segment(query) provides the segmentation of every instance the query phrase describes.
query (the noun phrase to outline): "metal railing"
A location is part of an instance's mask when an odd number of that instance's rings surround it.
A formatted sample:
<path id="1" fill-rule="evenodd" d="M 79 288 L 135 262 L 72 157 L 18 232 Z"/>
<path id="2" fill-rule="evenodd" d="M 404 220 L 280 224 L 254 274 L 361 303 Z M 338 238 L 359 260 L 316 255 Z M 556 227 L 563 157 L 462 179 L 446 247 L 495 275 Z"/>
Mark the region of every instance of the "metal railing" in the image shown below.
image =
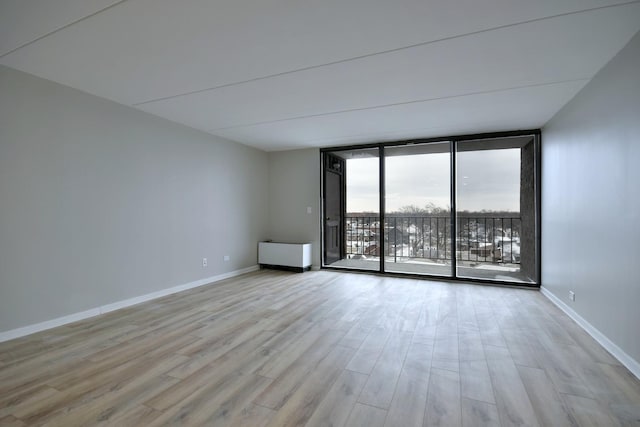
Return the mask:
<path id="1" fill-rule="evenodd" d="M 382 251 L 381 238 L 384 237 L 384 256 L 393 258 L 394 262 L 410 259 L 424 259 L 438 262 L 452 259 L 451 220 L 449 216 L 405 216 L 392 214 L 386 217 L 384 226 L 380 227 L 380 218 L 376 216 L 345 216 L 345 233 L 346 253 L 348 258 L 367 257 L 379 257 Z M 456 221 L 455 255 L 457 260 L 466 261 L 520 264 L 520 254 L 521 217 L 459 216 Z"/>

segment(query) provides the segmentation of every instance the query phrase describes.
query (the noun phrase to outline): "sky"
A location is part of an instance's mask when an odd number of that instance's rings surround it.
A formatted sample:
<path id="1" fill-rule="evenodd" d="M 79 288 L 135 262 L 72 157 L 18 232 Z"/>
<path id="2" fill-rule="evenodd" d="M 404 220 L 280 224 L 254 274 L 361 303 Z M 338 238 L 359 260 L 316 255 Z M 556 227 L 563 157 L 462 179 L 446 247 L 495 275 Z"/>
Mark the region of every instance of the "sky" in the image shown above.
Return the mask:
<path id="1" fill-rule="evenodd" d="M 520 149 L 503 149 L 501 150 L 471 151 L 458 153 L 457 161 L 458 183 L 456 203 L 458 210 L 479 211 L 484 209 L 498 211 L 519 211 L 520 169 Z M 386 208 L 388 212 L 393 212 L 404 206 L 412 205 L 423 207 L 430 203 L 438 207 L 449 208 L 450 203 L 449 184 L 450 165 L 449 152 L 417 155 L 388 157 L 385 162 L 386 182 Z M 358 158 L 347 160 L 347 212 L 377 212 L 379 208 L 378 193 L 378 158 Z"/>

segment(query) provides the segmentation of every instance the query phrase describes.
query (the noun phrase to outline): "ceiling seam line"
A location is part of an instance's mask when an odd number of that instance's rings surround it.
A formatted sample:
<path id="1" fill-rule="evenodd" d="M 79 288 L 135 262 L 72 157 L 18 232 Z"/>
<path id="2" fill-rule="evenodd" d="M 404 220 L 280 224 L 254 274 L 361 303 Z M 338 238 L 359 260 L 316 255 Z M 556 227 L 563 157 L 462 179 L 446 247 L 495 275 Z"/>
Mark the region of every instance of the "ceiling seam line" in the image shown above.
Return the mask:
<path id="1" fill-rule="evenodd" d="M 610 8 L 619 7 L 640 3 L 640 0 L 633 0 L 627 2 L 603 6 L 572 12 L 568 12 L 550 16 L 532 19 L 476 31 L 413 44 L 405 46 L 339 60 L 321 64 L 313 65 L 296 69 L 253 78 L 241 81 L 233 82 L 211 87 L 163 97 L 156 98 L 130 104 L 133 107 L 167 100 L 216 90 L 255 82 L 325 67 L 356 61 L 367 58 L 401 51 L 446 41 L 458 39 L 526 24 L 548 20 L 566 16 L 582 14 Z"/>
<path id="2" fill-rule="evenodd" d="M 45 38 L 80 22 L 121 4 L 129 0 L 119 0 L 117 2 L 97 11 L 76 20 L 63 26 L 49 32 L 45 34 L 19 46 L 7 52 L 0 55 L 0 59 L 15 52 L 16 51 L 39 41 Z"/>
<path id="3" fill-rule="evenodd" d="M 510 87 L 506 88 L 475 92 L 471 92 L 463 94 L 424 99 L 395 103 L 378 105 L 369 107 L 355 108 L 315 114 L 285 118 L 260 122 L 209 129 L 205 132 L 211 132 L 248 127 L 281 122 L 297 120 L 309 118 L 321 117 L 352 112 L 371 110 L 397 106 L 407 105 L 442 100 L 459 98 L 469 96 L 482 95 L 494 93 L 504 92 L 512 90 L 557 85 L 561 84 L 588 81 L 592 78 L 579 78 L 554 82 Z"/>

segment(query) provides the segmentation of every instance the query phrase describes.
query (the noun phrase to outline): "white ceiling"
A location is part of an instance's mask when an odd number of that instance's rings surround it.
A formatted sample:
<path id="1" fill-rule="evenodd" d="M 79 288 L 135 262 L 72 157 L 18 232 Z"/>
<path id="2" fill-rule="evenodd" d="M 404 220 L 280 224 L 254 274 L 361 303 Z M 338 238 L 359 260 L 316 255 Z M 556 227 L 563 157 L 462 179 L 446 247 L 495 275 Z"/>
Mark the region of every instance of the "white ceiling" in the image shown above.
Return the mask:
<path id="1" fill-rule="evenodd" d="M 640 1 L 588 0 L 329 0 L 319 1 L 271 0 L 0 0 L 0 63 L 220 136 L 268 151 L 541 127 L 640 30 Z"/>

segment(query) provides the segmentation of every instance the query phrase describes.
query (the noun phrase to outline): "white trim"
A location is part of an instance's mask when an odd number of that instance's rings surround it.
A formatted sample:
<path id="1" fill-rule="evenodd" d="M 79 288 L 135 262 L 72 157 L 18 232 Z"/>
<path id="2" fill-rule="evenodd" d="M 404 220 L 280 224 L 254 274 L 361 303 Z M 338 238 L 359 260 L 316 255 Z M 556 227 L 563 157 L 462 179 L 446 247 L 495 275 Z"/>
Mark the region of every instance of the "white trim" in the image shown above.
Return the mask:
<path id="1" fill-rule="evenodd" d="M 76 313 L 50 320 L 0 333 L 0 342 L 2 342 L 21 337 L 45 330 L 54 328 L 66 324 L 71 323 L 99 315 L 100 314 L 100 307 L 96 307 L 88 310 Z"/>
<path id="2" fill-rule="evenodd" d="M 602 333 L 550 291 L 544 287 L 540 287 L 541 293 L 571 318 L 608 351 L 635 375 L 640 380 L 640 363 L 634 359 L 625 352 Z"/>
<path id="3" fill-rule="evenodd" d="M 27 326 L 3 332 L 0 332 L 0 342 L 6 341 L 35 333 L 92 317 L 155 299 L 186 290 L 214 283 L 229 278 L 259 270 L 259 265 L 254 265 L 249 267 L 198 280 L 166 289 L 97 307 L 84 311 Z"/>

